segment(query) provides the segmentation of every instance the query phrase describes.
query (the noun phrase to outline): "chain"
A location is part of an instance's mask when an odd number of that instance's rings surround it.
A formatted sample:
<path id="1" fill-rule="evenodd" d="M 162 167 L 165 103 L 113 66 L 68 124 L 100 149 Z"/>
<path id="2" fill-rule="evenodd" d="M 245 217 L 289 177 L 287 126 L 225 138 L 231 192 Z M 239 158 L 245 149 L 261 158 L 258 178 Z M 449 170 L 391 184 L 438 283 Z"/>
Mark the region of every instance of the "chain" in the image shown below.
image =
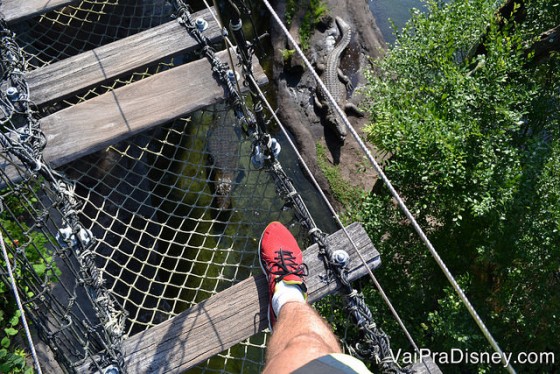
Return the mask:
<path id="1" fill-rule="evenodd" d="M 1 122 L 4 132 L 0 133 L 0 144 L 4 150 L 17 158 L 32 174 L 39 174 L 45 179 L 46 187 L 54 194 L 54 199 L 62 214 L 62 226 L 57 235 L 61 247 L 74 254 L 79 263 L 80 275 L 78 282 L 84 285 L 102 327 L 103 335 L 102 343 L 104 350 L 99 361 L 94 364 L 103 367 L 115 365 L 124 373 L 124 359 L 120 348 L 123 339 L 126 315 L 111 293 L 105 288 L 102 274 L 95 264 L 95 249 L 96 241 L 92 233 L 81 224 L 78 215 L 80 205 L 75 194 L 75 183 L 53 169 L 44 162 L 42 153 L 46 145 L 46 137 L 42 131 L 29 97 L 29 90 L 24 74 L 26 64 L 23 52 L 15 40 L 15 34 L 8 29 L 4 21 L 0 21 L 0 67 L 2 71 L 2 90 L 0 94 L 0 103 L 2 118 Z M 90 344 L 87 338 L 83 345 L 87 350 Z M 97 330 L 91 326 L 86 328 L 91 332 Z M 72 323 L 67 314 L 68 326 Z M 95 355 L 100 352 L 90 352 Z"/>
<path id="2" fill-rule="evenodd" d="M 235 86 L 236 78 L 236 74 L 227 64 L 220 61 L 216 54 L 215 49 L 211 46 L 211 42 L 203 33 L 206 21 L 199 19 L 193 19 L 189 6 L 185 4 L 182 0 L 174 0 L 173 4 L 176 10 L 176 17 L 179 23 L 185 27 L 189 33 L 199 44 L 202 48 L 202 54 L 208 59 L 211 64 L 213 73 L 217 76 L 219 82 L 225 85 L 227 90 L 226 98 L 230 104 L 235 108 L 236 116 L 241 117 L 245 111 L 243 107 L 243 101 L 239 92 Z"/>

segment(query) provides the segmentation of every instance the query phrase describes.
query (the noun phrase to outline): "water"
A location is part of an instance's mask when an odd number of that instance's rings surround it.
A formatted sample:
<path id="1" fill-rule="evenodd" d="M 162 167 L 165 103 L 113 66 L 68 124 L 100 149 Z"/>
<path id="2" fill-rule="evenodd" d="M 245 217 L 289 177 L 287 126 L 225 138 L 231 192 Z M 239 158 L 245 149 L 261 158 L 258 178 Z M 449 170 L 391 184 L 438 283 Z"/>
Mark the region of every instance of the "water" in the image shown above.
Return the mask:
<path id="1" fill-rule="evenodd" d="M 394 30 L 391 24 L 393 22 L 398 31 L 406 24 L 410 16 L 411 9 L 416 8 L 422 10 L 426 8 L 421 0 L 369 0 L 369 7 L 376 19 L 378 27 L 380 28 L 386 42 L 391 46 L 395 40 Z"/>
<path id="2" fill-rule="evenodd" d="M 393 27 L 393 23 L 397 30 L 401 30 L 410 18 L 411 10 L 415 8 L 422 11 L 427 10 L 423 0 L 369 0 L 369 7 L 376 20 L 377 24 L 383 35 L 385 40 L 389 45 L 393 45 L 395 41 L 395 36 Z M 449 3 L 451 0 L 443 0 L 443 3 Z"/>

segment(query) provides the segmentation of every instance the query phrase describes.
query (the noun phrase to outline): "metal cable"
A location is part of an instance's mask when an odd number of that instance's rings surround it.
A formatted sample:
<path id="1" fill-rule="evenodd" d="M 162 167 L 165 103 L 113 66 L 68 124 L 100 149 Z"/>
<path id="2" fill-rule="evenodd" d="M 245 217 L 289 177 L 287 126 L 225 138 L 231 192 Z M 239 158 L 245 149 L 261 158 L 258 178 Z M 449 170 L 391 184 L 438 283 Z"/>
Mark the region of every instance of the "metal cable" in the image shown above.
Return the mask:
<path id="1" fill-rule="evenodd" d="M 339 285 L 341 294 L 345 297 L 348 313 L 352 315 L 364 338 L 368 344 L 357 345 L 353 352 L 363 358 L 374 358 L 376 362 L 383 372 L 390 373 L 408 372 L 408 369 L 401 369 L 394 360 L 390 351 L 388 336 L 375 325 L 371 312 L 363 299 L 351 285 L 347 277 L 347 261 L 337 259 L 327 244 L 325 235 L 316 225 L 301 196 L 297 191 L 276 158 L 270 141 L 263 145 L 268 150 L 265 164 L 273 177 L 279 194 L 292 206 L 299 221 L 308 231 L 314 242 L 318 244 L 319 249 L 328 271 L 327 277 L 333 273 Z M 251 92 L 257 103 L 256 107 L 260 105 L 260 101 L 264 101 L 289 140 L 289 137 L 253 77 L 251 63 L 251 54 L 241 30 L 241 20 L 237 17 L 235 35 L 244 70 L 245 76 L 249 81 L 249 86 L 258 93 Z M 346 230 L 343 230 L 368 270 L 372 274 L 364 259 L 358 251 L 356 245 Z M 291 145 L 301 161 L 301 156 L 290 140 Z M 407 335 L 417 351 L 417 348 L 405 327 Z M 256 142 L 266 137 L 267 133 L 257 138 Z M 404 325 L 397 314 L 398 319 L 404 328 Z M 391 308 L 392 312 L 396 315 L 396 310 Z M 311 174 L 303 161 L 309 175 Z M 338 220 L 339 225 L 343 227 L 342 223 Z"/>
<path id="2" fill-rule="evenodd" d="M 392 184 L 346 117 L 343 111 L 336 102 L 300 48 L 290 34 L 272 7 L 268 0 L 263 0 L 263 2 L 270 12 L 276 22 L 281 28 L 285 35 L 290 41 L 312 74 L 317 83 L 324 92 L 332 106 L 363 151 L 379 176 L 385 184 L 405 215 L 410 221 L 415 230 L 429 250 L 432 256 L 448 280 L 487 340 L 493 348 L 500 356 L 502 362 L 511 374 L 516 372 L 511 365 L 506 359 L 507 358 L 490 332 L 445 264 L 400 196 Z"/>
<path id="3" fill-rule="evenodd" d="M 21 314 L 21 321 L 23 325 L 33 359 L 35 367 L 38 373 L 42 374 L 42 372 L 39 361 L 29 327 L 27 321 L 25 313 L 19 294 L 16 283 L 9 260 L 2 233 L 0 231 L 0 245 L 2 249 L 2 252 L 6 265 L 11 284 L 12 290 L 14 294 L 18 308 Z"/>
<path id="4" fill-rule="evenodd" d="M 383 299 L 411 345 L 416 352 L 421 353 L 418 347 L 410 333 L 379 282 L 369 267 L 362 255 L 357 249 L 357 245 L 345 227 L 336 211 L 320 187 L 316 179 L 309 168 L 283 125 L 268 101 L 264 99 L 267 108 L 280 128 L 291 147 L 294 151 L 300 163 L 311 180 L 316 189 L 320 194 L 324 202 L 333 215 L 333 217 L 350 242 L 352 246 L 356 251 L 362 263 L 364 264 L 369 276 L 380 293 Z M 260 95 L 264 98 L 264 94 L 257 85 L 257 88 Z M 255 80 L 252 76 L 249 78 Z M 428 367 L 425 368 L 430 372 Z"/>

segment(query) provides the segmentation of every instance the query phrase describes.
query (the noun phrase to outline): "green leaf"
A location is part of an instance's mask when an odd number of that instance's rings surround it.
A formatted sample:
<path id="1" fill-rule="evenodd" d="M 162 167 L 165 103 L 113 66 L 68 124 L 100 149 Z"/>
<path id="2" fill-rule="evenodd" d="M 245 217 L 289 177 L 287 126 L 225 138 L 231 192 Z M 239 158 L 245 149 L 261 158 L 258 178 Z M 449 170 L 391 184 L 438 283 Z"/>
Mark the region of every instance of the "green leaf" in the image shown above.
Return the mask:
<path id="1" fill-rule="evenodd" d="M 18 325 L 20 320 L 19 319 L 21 315 L 21 312 L 18 310 L 17 310 L 12 318 L 10 319 L 9 324 L 13 327 Z"/>
<path id="2" fill-rule="evenodd" d="M 42 276 L 45 273 L 46 269 L 46 264 L 42 263 L 38 263 L 40 264 L 35 264 L 33 265 L 33 269 L 34 269 L 38 276 Z"/>
<path id="3" fill-rule="evenodd" d="M 3 329 L 8 336 L 13 336 L 17 334 L 18 332 L 18 330 L 14 328 L 11 327 Z"/>
<path id="4" fill-rule="evenodd" d="M 8 348 L 9 347 L 11 342 L 9 337 L 5 336 L 7 337 L 2 338 L 1 343 L 0 341 L 0 345 L 4 348 Z"/>
<path id="5" fill-rule="evenodd" d="M 22 368 L 25 364 L 25 358 L 16 354 L 10 354 L 6 362 L 7 365 L 12 368 Z"/>

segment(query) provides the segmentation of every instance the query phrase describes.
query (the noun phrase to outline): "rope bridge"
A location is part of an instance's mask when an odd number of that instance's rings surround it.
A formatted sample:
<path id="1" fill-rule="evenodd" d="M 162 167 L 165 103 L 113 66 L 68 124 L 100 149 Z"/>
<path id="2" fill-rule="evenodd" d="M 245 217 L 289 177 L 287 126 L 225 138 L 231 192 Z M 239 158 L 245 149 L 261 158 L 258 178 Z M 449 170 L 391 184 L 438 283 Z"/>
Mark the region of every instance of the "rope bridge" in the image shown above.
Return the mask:
<path id="1" fill-rule="evenodd" d="M 231 28 L 239 48 L 216 51 L 231 46 L 211 6 L 194 13 L 183 1 L 148 0 L 28 1 L 3 1 L 0 7 L 4 19 L 1 26 L 2 107 L 0 222 L 3 252 L 1 280 L 13 286 L 14 295 L 41 338 L 50 347 L 65 370 L 81 372 L 131 372 L 160 370 L 165 360 L 168 371 L 192 370 L 203 372 L 256 372 L 262 369 L 267 338 L 260 321 L 267 313 L 246 295 L 263 296 L 257 252 L 258 239 L 266 224 L 274 219 L 288 224 L 306 251 L 306 261 L 316 264 L 317 279 L 309 281 L 312 301 L 340 288 L 347 296 L 348 307 L 367 339 L 360 352 L 389 372 L 401 371 L 388 356 L 388 339 L 373 323 L 371 313 L 349 283 L 379 265 L 379 255 L 358 225 L 327 236 L 338 228 L 323 200 L 299 170 L 297 154 L 285 145 L 288 138 L 266 119 L 264 107 L 268 105 L 259 86 L 267 81 L 253 55 L 258 41 L 245 41 L 240 18 L 234 16 Z M 146 366 L 144 346 L 181 321 L 197 321 L 211 304 L 222 310 L 211 319 L 218 341 L 206 355 L 172 340 L 169 348 L 160 347 Z M 222 332 L 232 329 L 223 307 L 233 300 L 256 307 L 257 321 L 251 311 L 244 315 L 242 335 L 224 344 Z M 184 341 L 197 331 L 203 348 L 210 334 L 193 327 L 173 333 Z M 186 357 L 176 359 L 178 347 Z"/>

